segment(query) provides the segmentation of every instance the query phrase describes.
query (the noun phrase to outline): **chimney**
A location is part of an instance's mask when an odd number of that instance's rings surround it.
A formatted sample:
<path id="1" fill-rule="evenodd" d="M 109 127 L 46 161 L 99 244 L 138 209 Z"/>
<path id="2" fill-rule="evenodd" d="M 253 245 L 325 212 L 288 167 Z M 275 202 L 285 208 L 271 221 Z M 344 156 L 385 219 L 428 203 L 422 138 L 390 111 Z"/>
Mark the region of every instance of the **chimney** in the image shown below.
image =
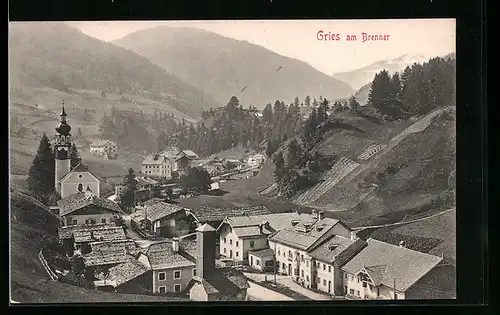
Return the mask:
<path id="1" fill-rule="evenodd" d="M 350 236 L 351 240 L 356 241 L 358 238 L 355 231 L 351 231 L 350 234 Z"/>
<path id="2" fill-rule="evenodd" d="M 324 215 L 324 211 L 320 211 L 318 214 L 318 220 L 322 220 L 325 216 Z"/>
<path id="3" fill-rule="evenodd" d="M 405 243 L 402 239 L 399 243 L 399 247 L 403 247 L 404 248 L 405 247 Z"/>
<path id="4" fill-rule="evenodd" d="M 173 238 L 172 241 L 172 247 L 173 251 L 177 253 L 178 252 L 180 251 L 179 240 L 178 238 Z"/>
<path id="5" fill-rule="evenodd" d="M 196 229 L 196 240 L 197 244 L 196 253 L 196 269 L 197 275 L 201 278 L 210 277 L 215 270 L 216 241 L 216 231 L 213 227 L 208 224 L 204 224 Z"/>

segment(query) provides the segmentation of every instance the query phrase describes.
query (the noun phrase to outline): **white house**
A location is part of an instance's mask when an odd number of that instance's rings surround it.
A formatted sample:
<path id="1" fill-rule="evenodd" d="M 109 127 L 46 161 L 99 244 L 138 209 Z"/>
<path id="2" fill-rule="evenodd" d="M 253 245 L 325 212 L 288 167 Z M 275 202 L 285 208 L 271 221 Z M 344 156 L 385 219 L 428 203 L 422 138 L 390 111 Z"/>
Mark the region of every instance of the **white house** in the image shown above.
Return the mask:
<path id="1" fill-rule="evenodd" d="M 153 155 L 149 156 L 145 159 L 143 161 L 141 165 L 141 173 L 149 176 L 153 176 L 163 178 L 167 178 L 167 179 L 171 178 L 172 166 L 171 161 L 163 155 L 157 155 Z"/>
<path id="2" fill-rule="evenodd" d="M 262 154 L 257 154 L 250 156 L 247 161 L 247 164 L 250 166 L 259 166 L 263 163 L 265 162 L 265 156 Z"/>
<path id="3" fill-rule="evenodd" d="M 111 140 L 100 139 L 93 141 L 90 145 L 90 152 L 98 156 L 103 156 L 107 154 L 114 156 L 116 153 L 117 146 L 115 142 Z"/>
<path id="4" fill-rule="evenodd" d="M 79 192 L 82 193 L 89 189 L 96 195 L 100 197 L 100 180 L 94 175 L 89 171 L 88 167 L 87 167 L 79 163 L 76 167 L 59 180 L 59 192 L 62 199 Z"/>

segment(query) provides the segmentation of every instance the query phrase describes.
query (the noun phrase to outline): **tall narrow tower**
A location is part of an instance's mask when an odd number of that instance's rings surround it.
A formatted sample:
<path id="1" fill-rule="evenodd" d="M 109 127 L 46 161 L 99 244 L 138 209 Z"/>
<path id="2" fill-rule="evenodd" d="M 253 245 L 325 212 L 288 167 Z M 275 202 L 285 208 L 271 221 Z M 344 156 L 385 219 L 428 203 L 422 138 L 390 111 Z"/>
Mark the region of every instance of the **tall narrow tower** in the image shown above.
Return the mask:
<path id="1" fill-rule="evenodd" d="M 61 117 L 59 126 L 55 128 L 56 132 L 56 142 L 54 146 L 55 168 L 55 188 L 58 193 L 60 193 L 60 187 L 59 183 L 60 179 L 70 172 L 70 158 L 69 153 L 71 146 L 71 133 L 70 135 L 71 128 L 66 121 L 66 115 L 63 100 L 62 107 L 62 111 L 59 117 Z"/>

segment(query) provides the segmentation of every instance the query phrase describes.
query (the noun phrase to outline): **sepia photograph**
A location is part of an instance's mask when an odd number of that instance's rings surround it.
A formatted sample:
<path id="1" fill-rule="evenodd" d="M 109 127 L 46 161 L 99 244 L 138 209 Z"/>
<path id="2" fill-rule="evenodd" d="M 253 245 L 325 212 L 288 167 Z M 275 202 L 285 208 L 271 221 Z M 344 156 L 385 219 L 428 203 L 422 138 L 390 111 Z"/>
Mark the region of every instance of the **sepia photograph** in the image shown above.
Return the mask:
<path id="1" fill-rule="evenodd" d="M 9 22 L 9 275 L 11 304 L 71 303 L 310 301 L 417 300 L 456 300 L 456 19 L 324 20 L 225 20 Z"/>

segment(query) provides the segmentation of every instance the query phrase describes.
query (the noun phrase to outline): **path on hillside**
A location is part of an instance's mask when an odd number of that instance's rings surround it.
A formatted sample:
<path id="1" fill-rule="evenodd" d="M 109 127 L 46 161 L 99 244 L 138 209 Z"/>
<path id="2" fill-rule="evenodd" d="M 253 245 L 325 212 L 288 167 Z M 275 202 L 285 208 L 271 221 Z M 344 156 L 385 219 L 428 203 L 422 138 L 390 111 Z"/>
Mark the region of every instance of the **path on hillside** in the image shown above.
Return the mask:
<path id="1" fill-rule="evenodd" d="M 262 301 L 293 301 L 293 299 L 289 297 L 275 291 L 268 289 L 250 281 L 248 282 L 250 286 L 247 291 L 248 296 L 249 300 Z"/>
<path id="2" fill-rule="evenodd" d="M 444 214 L 454 210 L 457 209 L 454 207 L 449 209 L 448 209 L 436 214 L 431 215 L 426 217 L 415 219 L 407 221 L 402 221 L 394 223 L 387 224 L 381 225 L 368 226 L 362 227 L 358 227 L 352 228 L 352 230 L 357 231 L 366 230 L 364 229 L 381 228 L 402 225 L 413 223 L 430 219 Z"/>

